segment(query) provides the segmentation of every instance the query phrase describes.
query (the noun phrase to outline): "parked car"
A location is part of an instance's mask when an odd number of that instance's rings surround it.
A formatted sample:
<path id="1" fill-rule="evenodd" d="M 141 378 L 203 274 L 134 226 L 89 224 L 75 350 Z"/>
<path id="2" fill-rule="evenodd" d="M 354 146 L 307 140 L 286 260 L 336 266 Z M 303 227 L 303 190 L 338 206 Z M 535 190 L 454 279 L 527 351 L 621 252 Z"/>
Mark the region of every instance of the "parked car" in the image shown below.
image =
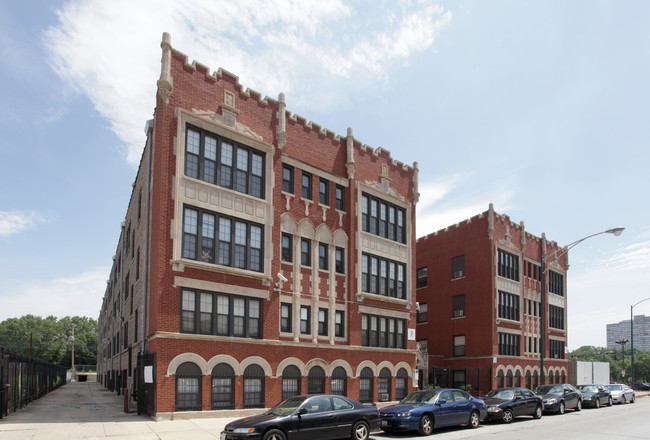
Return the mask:
<path id="1" fill-rule="evenodd" d="M 365 405 L 344 396 L 320 394 L 322 395 L 304 395 L 288 398 L 262 414 L 236 420 L 226 425 L 221 435 L 221 440 L 288 440 L 307 439 L 311 440 L 324 439 L 351 438 L 355 440 L 367 440 L 371 431 L 379 431 L 379 415 L 376 405 Z"/>
<path id="2" fill-rule="evenodd" d="M 485 419 L 487 415 L 485 403 L 480 398 L 476 398 L 462 390 L 456 389 L 434 389 L 413 392 L 402 400 L 398 404 L 385 407 L 380 410 L 380 427 L 384 432 L 407 431 L 417 431 L 421 435 L 430 435 L 435 428 L 463 425 L 473 428 L 478 427 L 481 420 Z"/>
<path id="3" fill-rule="evenodd" d="M 631 388 L 624 384 L 609 384 L 604 386 L 611 392 L 612 400 L 615 403 L 628 403 L 626 402 L 635 403 L 635 392 Z"/>
<path id="4" fill-rule="evenodd" d="M 634 385 L 634 389 L 640 391 L 650 391 L 650 383 L 635 383 Z"/>
<path id="5" fill-rule="evenodd" d="M 570 384 L 558 384 L 556 385 L 542 385 L 537 387 L 534 391 L 534 393 L 542 397 L 545 411 L 555 412 L 559 414 L 564 414 L 565 409 L 572 409 L 579 412 L 582 408 L 582 396 L 581 392 Z"/>
<path id="6" fill-rule="evenodd" d="M 578 386 L 578 388 L 581 392 L 583 397 L 583 406 L 592 406 L 598 408 L 603 405 L 612 406 L 612 399 L 611 392 L 601 384 L 586 384 Z"/>
<path id="7" fill-rule="evenodd" d="M 542 418 L 543 408 L 543 401 L 542 397 L 534 394 L 529 388 L 519 387 L 513 388 L 502 388 L 490 391 L 483 398 L 487 407 L 488 415 L 488 420 L 500 420 L 506 423 L 511 423 L 515 417 L 529 415 L 537 419 Z"/>

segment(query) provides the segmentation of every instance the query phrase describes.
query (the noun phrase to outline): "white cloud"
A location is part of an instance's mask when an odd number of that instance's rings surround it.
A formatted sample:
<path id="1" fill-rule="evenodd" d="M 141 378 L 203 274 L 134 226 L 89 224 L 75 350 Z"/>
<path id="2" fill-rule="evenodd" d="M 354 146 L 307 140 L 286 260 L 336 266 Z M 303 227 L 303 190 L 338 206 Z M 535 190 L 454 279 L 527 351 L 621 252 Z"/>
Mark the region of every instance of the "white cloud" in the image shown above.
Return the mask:
<path id="1" fill-rule="evenodd" d="M 51 315 L 58 317 L 71 316 L 85 316 L 94 318 L 98 317 L 106 287 L 106 277 L 110 271 L 110 267 L 98 267 L 70 277 L 57 279 L 32 281 L 3 288 L 6 294 L 0 297 L 3 305 L 0 309 L 0 321 L 29 314 L 45 317 Z"/>
<path id="2" fill-rule="evenodd" d="M 40 224 L 48 222 L 52 220 L 52 216 L 39 213 L 35 211 L 0 211 L 0 236 L 8 236 L 18 234 L 34 228 Z"/>
<path id="3" fill-rule="evenodd" d="M 289 104 L 296 103 L 306 109 L 345 105 L 346 98 L 345 88 L 375 93 L 377 80 L 386 81 L 396 67 L 408 62 L 411 57 L 432 47 L 437 35 L 451 21 L 451 13 L 438 5 L 425 2 L 387 2 L 376 8 L 358 10 L 340 1 L 298 0 L 276 0 L 223 1 L 216 7 L 213 1 L 201 0 L 181 2 L 116 0 L 112 2 L 72 0 L 58 12 L 59 23 L 45 33 L 44 42 L 50 55 L 49 61 L 54 70 L 78 91 L 88 96 L 95 108 L 109 123 L 111 128 L 126 146 L 125 155 L 130 164 L 137 164 L 144 144 L 143 124 L 152 115 L 155 103 L 155 83 L 159 76 L 161 52 L 159 46 L 163 30 L 171 33 L 173 46 L 214 70 L 221 67 L 239 76 L 244 86 L 274 97 L 281 92 L 287 93 Z"/>

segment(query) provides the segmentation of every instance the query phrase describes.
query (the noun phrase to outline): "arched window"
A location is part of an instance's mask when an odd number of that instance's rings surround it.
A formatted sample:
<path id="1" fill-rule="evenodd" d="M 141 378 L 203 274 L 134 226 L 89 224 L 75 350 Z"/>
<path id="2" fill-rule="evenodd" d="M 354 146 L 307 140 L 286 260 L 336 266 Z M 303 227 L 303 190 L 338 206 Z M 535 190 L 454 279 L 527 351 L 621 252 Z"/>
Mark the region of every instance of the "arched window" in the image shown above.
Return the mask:
<path id="1" fill-rule="evenodd" d="M 283 371 L 282 378 L 282 398 L 283 400 L 293 396 L 299 395 L 301 388 L 301 374 L 299 369 L 295 365 L 291 365 L 286 367 Z"/>
<path id="2" fill-rule="evenodd" d="M 561 372 L 557 371 L 555 373 L 555 382 L 556 384 L 560 384 L 561 383 L 560 380 L 560 373 Z"/>
<path id="3" fill-rule="evenodd" d="M 513 385 L 513 374 L 511 370 L 510 369 L 507 373 L 506 378 L 506 386 L 508 387 L 512 387 Z"/>
<path id="4" fill-rule="evenodd" d="M 517 387 L 521 387 L 521 371 L 517 370 L 515 373 L 515 382 L 514 386 Z"/>
<path id="5" fill-rule="evenodd" d="M 191 362 L 185 362 L 178 367 L 175 374 L 176 380 L 176 411 L 199 411 L 202 409 L 201 404 L 201 378 L 202 376 L 200 368 L 195 364 Z"/>
<path id="6" fill-rule="evenodd" d="M 531 389 L 531 374 L 530 370 L 525 372 L 525 387 Z"/>
<path id="7" fill-rule="evenodd" d="M 533 376 L 533 384 L 532 389 L 536 389 L 539 384 L 539 376 L 537 371 L 534 371 Z"/>
<path id="8" fill-rule="evenodd" d="M 213 368 L 212 375 L 212 409 L 234 409 L 234 371 L 230 365 L 224 363 L 220 363 Z"/>
<path id="9" fill-rule="evenodd" d="M 566 375 L 565 371 L 562 371 L 561 376 L 561 383 L 564 384 L 566 383 Z"/>
<path id="10" fill-rule="evenodd" d="M 503 370 L 499 370 L 497 374 L 497 388 L 502 388 L 505 386 L 504 383 L 504 375 Z"/>
<path id="11" fill-rule="evenodd" d="M 387 368 L 382 368 L 379 374 L 378 388 L 379 398 L 380 401 L 391 401 L 391 384 L 392 378 L 390 370 Z"/>
<path id="12" fill-rule="evenodd" d="M 323 369 L 319 366 L 315 366 L 310 369 L 308 376 L 308 394 L 320 394 L 325 393 L 325 373 Z"/>
<path id="13" fill-rule="evenodd" d="M 369 367 L 365 367 L 361 372 L 360 376 L 359 388 L 359 401 L 363 403 L 373 402 L 374 390 L 373 384 L 374 382 L 374 376 L 372 371 Z"/>
<path id="14" fill-rule="evenodd" d="M 397 373 L 396 378 L 395 396 L 396 400 L 400 400 L 407 396 L 408 378 L 408 373 L 406 369 L 400 368 Z"/>
<path id="15" fill-rule="evenodd" d="M 331 388 L 331 393 L 333 394 L 345 396 L 347 395 L 347 373 L 343 367 L 337 367 L 332 371 Z"/>
<path id="16" fill-rule="evenodd" d="M 548 376 L 548 384 L 554 384 L 554 375 L 552 371 L 549 371 Z"/>
<path id="17" fill-rule="evenodd" d="M 244 391 L 244 408 L 265 408 L 264 394 L 265 376 L 263 369 L 258 365 L 253 364 L 248 366 L 244 371 L 243 379 Z"/>

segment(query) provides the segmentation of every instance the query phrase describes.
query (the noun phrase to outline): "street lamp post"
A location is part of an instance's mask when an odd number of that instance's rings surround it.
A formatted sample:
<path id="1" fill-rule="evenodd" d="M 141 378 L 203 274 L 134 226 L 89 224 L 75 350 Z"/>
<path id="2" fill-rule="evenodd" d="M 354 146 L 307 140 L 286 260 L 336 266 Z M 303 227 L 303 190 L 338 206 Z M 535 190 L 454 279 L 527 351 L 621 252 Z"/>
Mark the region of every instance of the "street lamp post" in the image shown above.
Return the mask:
<path id="1" fill-rule="evenodd" d="M 630 311 L 630 328 L 631 336 L 630 334 L 631 346 L 631 371 L 630 380 L 631 386 L 634 386 L 634 344 L 633 317 L 633 311 L 634 307 L 645 301 L 650 300 L 650 297 L 649 297 L 642 300 L 631 306 Z"/>
<path id="2" fill-rule="evenodd" d="M 540 325 L 541 329 L 540 348 L 540 385 L 545 385 L 545 379 L 544 364 L 545 346 L 544 342 L 545 336 L 545 292 L 545 282 L 544 275 L 553 263 L 563 256 L 568 253 L 568 251 L 580 243 L 592 237 L 607 233 L 612 234 L 615 236 L 620 236 L 625 227 L 618 227 L 617 228 L 613 228 L 590 235 L 573 242 L 565 246 L 564 248 L 556 250 L 551 256 L 552 260 L 546 265 L 549 266 L 545 268 L 545 259 L 544 252 L 541 253 L 540 277 L 541 287 L 541 296 Z M 562 252 L 555 256 L 555 254 L 562 249 Z"/>

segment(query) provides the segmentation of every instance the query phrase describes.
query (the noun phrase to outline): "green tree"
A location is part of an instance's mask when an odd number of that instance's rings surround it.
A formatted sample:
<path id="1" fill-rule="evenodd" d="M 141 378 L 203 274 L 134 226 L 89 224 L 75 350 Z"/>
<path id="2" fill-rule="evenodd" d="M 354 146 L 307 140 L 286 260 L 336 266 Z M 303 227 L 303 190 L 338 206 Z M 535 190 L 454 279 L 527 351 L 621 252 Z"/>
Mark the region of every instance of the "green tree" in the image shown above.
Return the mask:
<path id="1" fill-rule="evenodd" d="M 26 355 L 30 355 L 41 360 L 71 368 L 71 355 L 72 345 L 70 338 L 72 331 L 72 324 L 75 324 L 75 364 L 96 365 L 97 321 L 91 318 L 83 317 L 66 317 L 58 319 L 52 315 L 45 318 L 32 315 L 26 315 L 20 318 L 10 318 L 0 323 L 0 346 Z"/>

